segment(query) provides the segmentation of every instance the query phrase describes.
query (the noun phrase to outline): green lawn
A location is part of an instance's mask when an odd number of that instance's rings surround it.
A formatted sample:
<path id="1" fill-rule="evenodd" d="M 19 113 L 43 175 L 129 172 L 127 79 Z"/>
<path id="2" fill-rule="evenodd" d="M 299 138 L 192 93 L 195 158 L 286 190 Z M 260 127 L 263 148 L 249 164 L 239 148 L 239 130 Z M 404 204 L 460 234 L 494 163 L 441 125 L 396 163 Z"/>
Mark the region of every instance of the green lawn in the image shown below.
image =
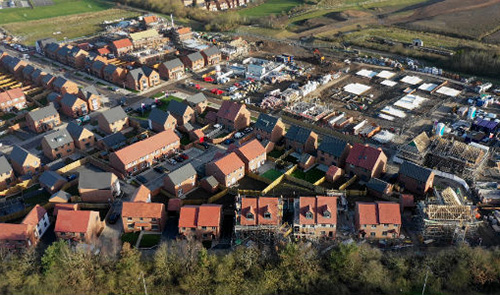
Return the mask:
<path id="1" fill-rule="evenodd" d="M 112 6 L 112 2 L 107 2 L 95 0 L 53 0 L 54 5 L 49 6 L 35 7 L 34 9 L 28 8 L 12 8 L 0 10 L 0 24 L 4 24 L 16 22 L 20 22 L 43 19 L 74 14 L 99 11 L 107 9 Z"/>
<path id="2" fill-rule="evenodd" d="M 266 155 L 277 159 L 278 158 L 284 154 L 285 152 L 284 148 L 283 150 L 277 150 L 275 149 L 273 150 Z"/>
<path id="3" fill-rule="evenodd" d="M 141 239 L 139 246 L 140 247 L 149 248 L 158 245 L 161 239 L 161 235 L 153 234 L 144 234 Z"/>
<path id="4" fill-rule="evenodd" d="M 280 177 L 283 174 L 279 171 L 274 169 L 270 169 L 261 175 L 263 177 L 269 179 L 273 181 Z"/>
<path id="5" fill-rule="evenodd" d="M 137 241 L 139 236 L 139 232 L 130 232 L 132 233 L 127 233 L 123 234 L 121 238 L 122 242 L 127 242 L 131 244 L 131 246 L 135 246 L 135 245 Z"/>
<path id="6" fill-rule="evenodd" d="M 315 168 L 314 168 L 310 170 L 306 172 L 305 172 L 301 170 L 297 169 L 291 174 L 294 177 L 305 180 L 311 183 L 314 183 L 320 179 L 324 176 L 325 176 L 325 172 L 322 171 Z"/>
<path id="7" fill-rule="evenodd" d="M 245 9 L 239 10 L 239 14 L 243 16 L 254 17 L 261 17 L 266 16 L 272 14 L 279 14 L 283 11 L 288 11 L 293 8 L 303 3 L 302 1 L 298 0 L 269 0 L 262 4 L 257 6 Z"/>

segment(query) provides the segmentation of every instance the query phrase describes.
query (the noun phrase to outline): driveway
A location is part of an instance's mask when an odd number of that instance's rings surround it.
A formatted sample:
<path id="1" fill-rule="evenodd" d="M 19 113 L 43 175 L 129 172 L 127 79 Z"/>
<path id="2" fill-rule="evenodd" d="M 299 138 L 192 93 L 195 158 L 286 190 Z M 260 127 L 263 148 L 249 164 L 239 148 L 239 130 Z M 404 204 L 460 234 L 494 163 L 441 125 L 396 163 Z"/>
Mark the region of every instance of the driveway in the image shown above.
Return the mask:
<path id="1" fill-rule="evenodd" d="M 99 237 L 99 243 L 101 252 L 109 255 L 114 256 L 118 254 L 121 248 L 121 237 L 123 230 L 123 225 L 122 221 L 121 216 L 115 224 L 111 224 L 105 219 L 105 226 Z M 122 200 L 116 200 L 112 208 L 116 212 L 121 212 L 122 208 Z M 111 214 L 111 212 L 107 215 Z"/>

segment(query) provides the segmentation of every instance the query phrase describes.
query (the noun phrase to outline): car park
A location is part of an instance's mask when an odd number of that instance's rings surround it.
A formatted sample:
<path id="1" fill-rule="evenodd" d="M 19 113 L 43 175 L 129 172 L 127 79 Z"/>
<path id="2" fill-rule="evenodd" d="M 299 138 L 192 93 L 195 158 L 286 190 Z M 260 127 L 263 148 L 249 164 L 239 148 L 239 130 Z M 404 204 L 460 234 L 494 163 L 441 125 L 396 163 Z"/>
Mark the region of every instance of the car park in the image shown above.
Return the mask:
<path id="1" fill-rule="evenodd" d="M 236 132 L 238 133 L 235 133 L 234 137 L 235 139 L 239 139 L 243 137 L 245 135 L 241 132 Z"/>
<path id="2" fill-rule="evenodd" d="M 148 182 L 148 181 L 144 176 L 140 175 L 135 178 L 140 182 L 144 184 Z"/>
<path id="3" fill-rule="evenodd" d="M 162 166 L 158 166 L 153 168 L 154 170 L 155 171 L 159 173 L 164 173 L 166 170 L 166 168 Z"/>
<path id="4" fill-rule="evenodd" d="M 186 160 L 190 158 L 189 157 L 187 154 L 183 153 L 179 155 L 182 159 Z"/>
<path id="5" fill-rule="evenodd" d="M 177 161 L 173 158 L 169 158 L 167 162 L 172 165 L 176 165 L 177 163 Z"/>

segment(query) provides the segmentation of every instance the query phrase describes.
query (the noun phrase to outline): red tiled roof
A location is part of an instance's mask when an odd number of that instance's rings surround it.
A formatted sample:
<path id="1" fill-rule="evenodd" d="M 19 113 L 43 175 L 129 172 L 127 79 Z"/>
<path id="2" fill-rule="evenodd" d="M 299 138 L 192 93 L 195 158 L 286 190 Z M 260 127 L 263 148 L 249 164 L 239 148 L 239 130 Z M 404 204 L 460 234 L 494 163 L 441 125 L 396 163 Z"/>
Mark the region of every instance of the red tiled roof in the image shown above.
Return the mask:
<path id="1" fill-rule="evenodd" d="M 182 206 L 180 210 L 178 227 L 181 228 L 181 227 L 194 228 L 197 226 L 197 222 L 199 206 L 189 205 L 185 206 Z"/>
<path id="2" fill-rule="evenodd" d="M 300 197 L 300 213 L 299 220 L 300 224 L 304 224 L 308 225 L 315 224 L 316 222 L 316 198 L 314 197 Z M 310 211 L 313 215 L 313 219 L 307 219 L 306 217 L 306 213 Z"/>
<path id="3" fill-rule="evenodd" d="M 190 33 L 191 32 L 191 28 L 189 27 L 182 27 L 184 28 L 179 28 L 177 31 L 177 32 L 179 35 L 186 34 Z"/>
<path id="4" fill-rule="evenodd" d="M 30 225 L 26 224 L 16 224 L 0 223 L 0 240 L 26 240 L 28 237 L 28 229 Z"/>
<path id="5" fill-rule="evenodd" d="M 113 46 L 117 49 L 123 48 L 126 47 L 132 47 L 133 45 L 129 38 L 125 38 L 123 39 L 117 40 L 112 42 Z"/>
<path id="6" fill-rule="evenodd" d="M 157 21 L 157 19 L 155 15 L 150 15 L 152 16 L 147 16 L 143 18 L 145 24 L 147 24 L 152 23 Z"/>
<path id="7" fill-rule="evenodd" d="M 161 218 L 162 214 L 165 209 L 163 203 L 145 203 L 127 202 L 123 202 L 122 213 L 122 217 L 132 217 L 155 218 Z"/>
<path id="8" fill-rule="evenodd" d="M 378 206 L 378 213 L 379 223 L 382 224 L 401 224 L 401 220 L 400 207 L 398 203 L 390 202 L 386 202 L 378 201 L 380 202 L 376 202 Z"/>
<path id="9" fill-rule="evenodd" d="M 19 98 L 23 97 L 24 99 L 24 93 L 21 88 L 15 88 L 2 92 L 0 92 L 0 103 L 6 103 L 15 99 L 15 98 Z"/>
<path id="10" fill-rule="evenodd" d="M 215 161 L 214 163 L 224 175 L 228 175 L 233 172 L 245 166 L 241 159 L 233 152 Z"/>
<path id="11" fill-rule="evenodd" d="M 101 55 L 106 55 L 111 53 L 111 52 L 107 46 L 106 47 L 100 48 L 97 50 L 100 56 Z"/>
<path id="12" fill-rule="evenodd" d="M 223 118 L 230 121 L 235 121 L 236 118 L 240 111 L 243 107 L 243 104 L 235 103 L 237 102 L 227 101 L 228 100 L 224 101 L 223 102 L 220 108 L 217 113 L 217 117 Z"/>
<path id="13" fill-rule="evenodd" d="M 279 221 L 278 214 L 278 198 L 274 197 L 260 197 L 258 200 L 258 222 L 259 224 L 268 225 L 278 225 L 280 220 Z M 267 212 L 271 213 L 271 218 L 269 219 L 265 219 L 264 217 L 264 213 L 265 213 Z"/>
<path id="14" fill-rule="evenodd" d="M 378 224 L 377 212 L 377 208 L 375 203 L 356 202 L 356 208 L 357 214 L 359 217 L 359 224 L 362 225 L 374 225 Z"/>
<path id="15" fill-rule="evenodd" d="M 204 204 L 199 207 L 198 216 L 198 226 L 216 227 L 220 226 L 221 219 L 222 205 L 214 204 Z"/>
<path id="16" fill-rule="evenodd" d="M 170 130 L 163 131 L 144 140 L 135 143 L 119 150 L 114 153 L 120 161 L 126 165 L 136 160 L 138 160 L 142 157 L 150 154 L 154 151 L 161 149 L 163 147 L 180 140 L 173 130 L 169 129 Z"/>
<path id="17" fill-rule="evenodd" d="M 133 196 L 132 197 L 132 201 L 135 202 L 147 202 L 150 198 L 150 194 L 151 192 L 146 186 L 142 185 L 135 191 L 135 192 Z"/>
<path id="18" fill-rule="evenodd" d="M 300 211 L 299 220 L 300 224 L 304 224 L 308 225 L 315 224 L 337 224 L 337 197 L 316 196 L 318 197 L 300 197 Z M 311 219 L 306 218 L 306 213 L 309 212 L 313 213 L 313 218 Z M 330 213 L 330 218 L 324 217 L 324 213 L 327 209 Z"/>
<path id="19" fill-rule="evenodd" d="M 24 224 L 28 224 L 36 226 L 38 223 L 44 216 L 47 212 L 43 207 L 37 204 L 26 216 L 22 222 Z"/>
<path id="20" fill-rule="evenodd" d="M 266 153 L 265 149 L 257 139 L 254 139 L 239 148 L 236 152 L 242 159 L 247 161 L 248 162 Z"/>
<path id="21" fill-rule="evenodd" d="M 243 197 L 242 196 L 241 203 L 241 213 L 240 224 L 246 226 L 251 225 L 255 225 L 257 224 L 258 216 L 256 213 L 258 210 L 258 205 L 257 198 Z M 247 219 L 247 215 L 250 211 L 253 215 L 253 219 Z"/>
<path id="22" fill-rule="evenodd" d="M 86 233 L 89 225 L 90 216 L 93 211 L 77 211 L 61 210 L 58 214 L 54 231 L 57 232 L 85 233 Z"/>
<path id="23" fill-rule="evenodd" d="M 363 145 L 358 143 L 354 145 L 349 154 L 347 158 L 346 163 L 369 170 L 373 169 L 378 159 L 383 152 L 379 149 L 367 145 Z"/>
<path id="24" fill-rule="evenodd" d="M 58 212 L 62 210 L 66 210 L 75 211 L 79 209 L 79 204 L 76 204 L 66 203 L 64 204 L 56 204 L 54 208 L 53 215 L 53 216 L 57 216 Z"/>

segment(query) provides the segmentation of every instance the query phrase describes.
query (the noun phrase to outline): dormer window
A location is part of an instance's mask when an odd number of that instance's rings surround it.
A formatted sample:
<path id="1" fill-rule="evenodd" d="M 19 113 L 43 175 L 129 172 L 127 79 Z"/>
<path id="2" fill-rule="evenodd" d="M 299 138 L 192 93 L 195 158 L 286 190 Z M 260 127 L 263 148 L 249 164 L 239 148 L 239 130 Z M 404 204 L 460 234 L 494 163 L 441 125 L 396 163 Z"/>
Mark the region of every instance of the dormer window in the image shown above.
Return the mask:
<path id="1" fill-rule="evenodd" d="M 271 219 L 271 213 L 269 212 L 265 212 L 263 215 L 264 219 Z"/>
<path id="2" fill-rule="evenodd" d="M 254 214 L 250 212 L 249 211 L 246 215 L 246 219 L 250 220 L 254 220 Z"/>
<path id="3" fill-rule="evenodd" d="M 311 211 L 307 211 L 305 214 L 306 219 L 313 219 L 313 213 Z"/>
<path id="4" fill-rule="evenodd" d="M 326 209 L 323 213 L 323 217 L 326 218 L 331 218 L 331 212 L 327 210 Z"/>

